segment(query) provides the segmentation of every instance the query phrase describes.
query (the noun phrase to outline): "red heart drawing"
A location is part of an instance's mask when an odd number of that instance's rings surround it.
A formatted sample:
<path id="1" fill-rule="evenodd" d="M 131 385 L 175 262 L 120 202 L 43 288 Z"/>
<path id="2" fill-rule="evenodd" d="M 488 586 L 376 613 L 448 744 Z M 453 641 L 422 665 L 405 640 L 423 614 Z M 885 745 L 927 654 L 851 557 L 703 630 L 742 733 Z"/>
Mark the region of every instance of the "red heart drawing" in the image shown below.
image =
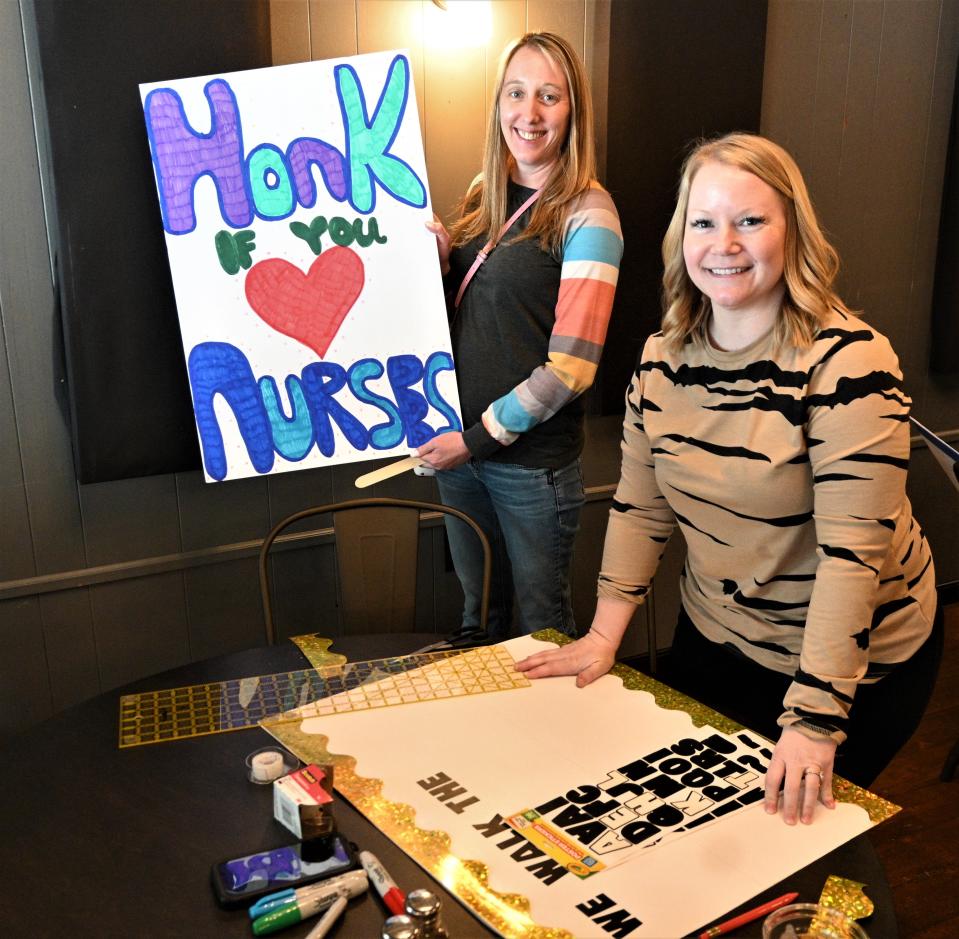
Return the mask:
<path id="1" fill-rule="evenodd" d="M 258 262 L 248 272 L 245 283 L 246 296 L 254 312 L 272 328 L 304 344 L 323 358 L 346 316 L 361 293 L 364 283 L 364 267 L 359 255 L 345 247 L 335 246 L 317 257 L 305 275 L 298 267 L 282 259 L 272 258 Z"/>

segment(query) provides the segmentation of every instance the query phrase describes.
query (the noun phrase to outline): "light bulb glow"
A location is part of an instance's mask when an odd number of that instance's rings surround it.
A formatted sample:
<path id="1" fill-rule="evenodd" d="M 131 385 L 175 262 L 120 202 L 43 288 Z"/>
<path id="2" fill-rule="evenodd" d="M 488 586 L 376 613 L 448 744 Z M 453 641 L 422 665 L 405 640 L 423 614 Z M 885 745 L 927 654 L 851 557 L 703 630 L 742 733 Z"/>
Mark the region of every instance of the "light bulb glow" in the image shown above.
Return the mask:
<path id="1" fill-rule="evenodd" d="M 424 45 L 436 49 L 449 49 L 484 46 L 490 40 L 492 33 L 492 12 L 489 0 L 446 0 L 447 6 L 446 11 L 431 3 L 425 6 L 422 17 L 423 39 Z"/>

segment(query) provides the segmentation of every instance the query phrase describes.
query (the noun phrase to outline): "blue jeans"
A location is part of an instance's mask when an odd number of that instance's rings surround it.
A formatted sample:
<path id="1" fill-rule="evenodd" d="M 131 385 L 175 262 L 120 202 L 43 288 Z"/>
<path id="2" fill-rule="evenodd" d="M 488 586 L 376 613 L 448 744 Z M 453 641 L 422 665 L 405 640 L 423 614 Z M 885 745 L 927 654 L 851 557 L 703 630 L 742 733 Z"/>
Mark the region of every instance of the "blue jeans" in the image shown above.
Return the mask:
<path id="1" fill-rule="evenodd" d="M 570 597 L 570 571 L 574 538 L 578 528 L 579 514 L 585 499 L 579 458 L 561 469 L 544 469 L 471 459 L 462 466 L 435 474 L 443 503 L 470 515 L 486 533 L 492 546 L 492 573 L 488 632 L 497 642 L 510 637 L 512 622 L 514 583 L 523 633 L 551 627 L 574 637 L 576 633 Z M 479 626 L 483 563 L 482 549 L 474 532 L 462 521 L 448 517 L 445 522 L 454 565 L 465 594 L 463 629 Z"/>

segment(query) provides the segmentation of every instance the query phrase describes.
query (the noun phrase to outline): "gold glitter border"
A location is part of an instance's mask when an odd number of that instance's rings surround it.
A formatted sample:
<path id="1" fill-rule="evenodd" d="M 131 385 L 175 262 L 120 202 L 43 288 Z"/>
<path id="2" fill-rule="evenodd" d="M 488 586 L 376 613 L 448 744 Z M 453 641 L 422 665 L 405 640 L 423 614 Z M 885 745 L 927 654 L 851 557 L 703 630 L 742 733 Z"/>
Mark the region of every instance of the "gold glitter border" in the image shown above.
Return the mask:
<path id="1" fill-rule="evenodd" d="M 874 902 L 863 892 L 866 884 L 831 874 L 827 879 L 818 901 L 820 906 L 837 909 L 850 919 L 855 920 L 864 919 L 872 915 L 874 911 Z"/>
<path id="2" fill-rule="evenodd" d="M 334 640 L 314 634 L 304 634 L 290 637 L 290 641 L 298 647 L 314 669 L 320 669 L 330 667 L 342 667 L 348 663 L 347 657 L 339 653 L 335 653 L 328 651 Z"/>

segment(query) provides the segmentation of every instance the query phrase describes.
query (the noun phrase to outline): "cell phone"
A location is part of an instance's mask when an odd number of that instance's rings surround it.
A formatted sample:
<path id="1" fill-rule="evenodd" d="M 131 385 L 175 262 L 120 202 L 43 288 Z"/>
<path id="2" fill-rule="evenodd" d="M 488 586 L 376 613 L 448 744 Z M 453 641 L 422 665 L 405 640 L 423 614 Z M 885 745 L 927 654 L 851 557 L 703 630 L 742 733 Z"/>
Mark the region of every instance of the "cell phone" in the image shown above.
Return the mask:
<path id="1" fill-rule="evenodd" d="M 324 843 L 316 842 L 298 843 L 227 860 L 214 864 L 211 870 L 211 880 L 219 905 L 231 909 L 250 905 L 260 896 L 289 888 L 294 888 L 353 869 L 358 864 L 355 846 L 338 834 Z"/>

